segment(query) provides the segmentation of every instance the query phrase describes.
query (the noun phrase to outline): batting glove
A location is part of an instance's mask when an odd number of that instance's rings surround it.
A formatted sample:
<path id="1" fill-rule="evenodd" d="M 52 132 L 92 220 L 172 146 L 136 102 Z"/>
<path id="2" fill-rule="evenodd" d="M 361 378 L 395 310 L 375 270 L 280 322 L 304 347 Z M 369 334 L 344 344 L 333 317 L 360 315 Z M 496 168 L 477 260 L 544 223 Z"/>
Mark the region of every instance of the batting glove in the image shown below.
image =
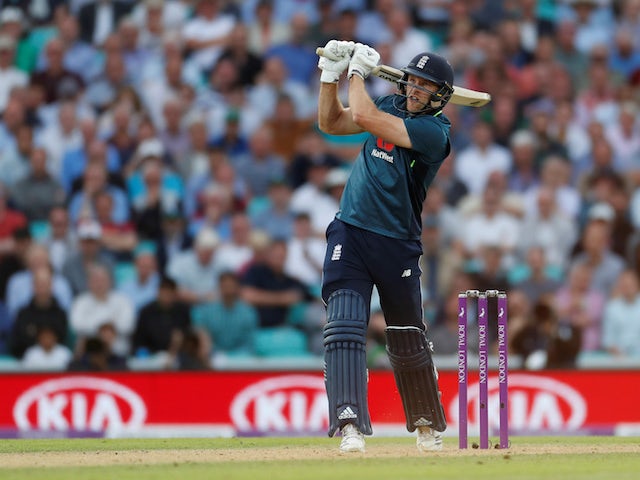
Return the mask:
<path id="1" fill-rule="evenodd" d="M 324 83 L 334 83 L 338 81 L 340 76 L 348 67 L 351 54 L 355 45 L 354 42 L 346 41 L 330 40 L 323 49 L 323 56 L 319 58 L 318 66 L 322 71 L 320 80 Z"/>
<path id="2" fill-rule="evenodd" d="M 365 80 L 370 74 L 373 69 L 377 66 L 380 59 L 380 54 L 370 46 L 357 43 L 355 46 L 349 65 L 348 72 L 348 79 L 354 74 L 358 75 Z"/>

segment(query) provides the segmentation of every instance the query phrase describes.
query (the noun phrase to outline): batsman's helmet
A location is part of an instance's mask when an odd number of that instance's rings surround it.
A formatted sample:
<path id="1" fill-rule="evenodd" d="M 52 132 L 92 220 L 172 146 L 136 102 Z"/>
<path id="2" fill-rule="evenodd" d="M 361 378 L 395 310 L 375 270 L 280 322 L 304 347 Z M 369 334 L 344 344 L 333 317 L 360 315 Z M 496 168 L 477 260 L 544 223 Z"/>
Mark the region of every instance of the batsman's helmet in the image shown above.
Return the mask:
<path id="1" fill-rule="evenodd" d="M 432 94 L 430 103 L 425 109 L 427 112 L 442 109 L 450 99 L 453 92 L 454 75 L 452 66 L 445 58 L 435 53 L 424 52 L 415 56 L 406 67 L 400 70 L 405 74 L 399 84 L 400 92 L 404 95 L 406 92 L 406 87 L 408 76 L 413 75 L 432 82 L 438 86 L 438 90 Z"/>

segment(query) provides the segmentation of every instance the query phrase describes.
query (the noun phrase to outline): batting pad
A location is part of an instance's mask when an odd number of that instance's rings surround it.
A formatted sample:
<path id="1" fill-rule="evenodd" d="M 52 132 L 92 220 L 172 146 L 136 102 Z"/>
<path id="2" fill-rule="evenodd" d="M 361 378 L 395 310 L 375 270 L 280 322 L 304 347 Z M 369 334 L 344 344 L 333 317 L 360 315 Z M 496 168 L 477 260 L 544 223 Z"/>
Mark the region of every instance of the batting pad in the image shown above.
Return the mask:
<path id="1" fill-rule="evenodd" d="M 324 344 L 325 348 L 324 365 L 325 384 L 329 406 L 329 437 L 333 435 L 346 424 L 351 423 L 357 426 L 361 433 L 371 435 L 372 431 L 367 400 L 367 379 L 366 352 L 367 308 L 361 295 L 354 291 L 341 289 L 336 291 L 329 297 L 327 305 L 327 324 L 324 328 Z"/>
<path id="2" fill-rule="evenodd" d="M 385 330 L 387 342 L 387 352 L 394 371 L 394 375 L 399 392 L 403 402 L 408 431 L 413 432 L 418 426 L 427 426 L 442 433 L 446 428 L 446 420 L 440 396 L 435 368 L 425 332 L 416 327 L 387 327 Z"/>

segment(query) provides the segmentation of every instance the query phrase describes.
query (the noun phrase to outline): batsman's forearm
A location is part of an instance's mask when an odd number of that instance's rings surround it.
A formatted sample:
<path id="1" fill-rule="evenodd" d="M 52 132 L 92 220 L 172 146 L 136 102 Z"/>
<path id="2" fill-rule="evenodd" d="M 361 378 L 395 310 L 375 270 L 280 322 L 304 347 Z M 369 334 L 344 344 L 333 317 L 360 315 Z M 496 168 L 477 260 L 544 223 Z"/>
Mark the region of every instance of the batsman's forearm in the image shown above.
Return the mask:
<path id="1" fill-rule="evenodd" d="M 354 123 L 365 130 L 368 130 L 366 122 L 373 117 L 377 110 L 375 105 L 366 90 L 364 81 L 359 75 L 352 75 L 349 87 L 349 103 Z"/>
<path id="2" fill-rule="evenodd" d="M 335 128 L 338 120 L 344 108 L 338 97 L 338 88 L 336 83 L 328 83 L 320 82 L 320 88 L 318 110 L 318 121 L 319 127 L 323 132 L 331 134 Z"/>

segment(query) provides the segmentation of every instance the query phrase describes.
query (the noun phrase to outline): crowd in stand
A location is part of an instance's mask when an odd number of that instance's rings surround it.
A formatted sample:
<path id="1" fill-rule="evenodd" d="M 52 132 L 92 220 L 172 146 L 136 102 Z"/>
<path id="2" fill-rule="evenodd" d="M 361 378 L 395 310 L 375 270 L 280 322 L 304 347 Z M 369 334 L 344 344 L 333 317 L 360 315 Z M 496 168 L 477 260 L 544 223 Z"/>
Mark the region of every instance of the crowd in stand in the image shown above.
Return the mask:
<path id="1" fill-rule="evenodd" d="M 163 355 L 163 368 L 210 369 L 217 358 L 292 357 L 320 354 L 324 310 L 319 291 L 325 248 L 324 231 L 338 209 L 338 201 L 363 137 L 334 137 L 321 133 L 315 125 L 319 76 L 315 48 L 334 38 L 359 41 L 377 48 L 384 63 L 401 68 L 418 52 L 435 51 L 447 57 L 455 69 L 455 84 L 491 93 L 493 102 L 481 109 L 448 105 L 444 113 L 452 120 L 452 153 L 441 168 L 424 204 L 422 262 L 425 318 L 437 354 L 455 353 L 458 291 L 496 289 L 509 292 L 510 349 L 531 368 L 573 367 L 580 355 L 640 356 L 640 0 L 468 0 L 142 0 L 0 0 L 0 356 L 12 358 L 26 369 L 110 370 L 127 368 L 131 360 Z M 378 302 L 372 303 L 370 363 L 383 365 L 384 323 Z M 394 84 L 372 77 L 367 83 L 372 96 L 394 93 Z M 347 104 L 345 81 L 339 93 Z"/>

